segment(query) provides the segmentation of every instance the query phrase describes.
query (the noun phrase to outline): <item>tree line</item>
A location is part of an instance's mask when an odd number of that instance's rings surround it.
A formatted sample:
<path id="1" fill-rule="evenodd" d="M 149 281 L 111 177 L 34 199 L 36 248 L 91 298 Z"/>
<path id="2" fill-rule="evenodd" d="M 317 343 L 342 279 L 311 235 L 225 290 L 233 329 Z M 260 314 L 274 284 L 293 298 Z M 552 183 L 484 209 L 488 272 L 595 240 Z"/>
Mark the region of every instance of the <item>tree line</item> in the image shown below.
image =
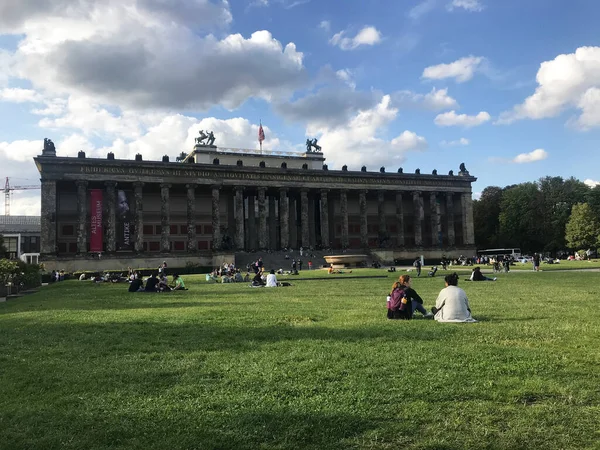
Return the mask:
<path id="1" fill-rule="evenodd" d="M 547 176 L 535 182 L 528 182 L 505 187 L 489 186 L 484 189 L 479 200 L 474 201 L 473 207 L 475 232 L 475 239 L 478 248 L 520 248 L 523 253 L 542 252 L 554 255 L 566 250 L 579 250 L 598 247 L 600 243 L 600 186 L 591 187 L 572 177 L 568 179 Z"/>

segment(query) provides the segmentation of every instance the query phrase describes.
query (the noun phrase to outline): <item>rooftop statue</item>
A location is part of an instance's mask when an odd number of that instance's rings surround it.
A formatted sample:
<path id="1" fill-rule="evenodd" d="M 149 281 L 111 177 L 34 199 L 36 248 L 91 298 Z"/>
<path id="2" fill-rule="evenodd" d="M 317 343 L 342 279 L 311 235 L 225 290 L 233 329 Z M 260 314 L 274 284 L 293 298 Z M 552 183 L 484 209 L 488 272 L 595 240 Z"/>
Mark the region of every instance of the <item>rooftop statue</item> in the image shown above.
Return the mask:
<path id="1" fill-rule="evenodd" d="M 207 135 L 204 131 L 205 130 L 200 130 L 199 132 L 199 136 L 195 138 L 195 141 L 197 145 L 206 146 L 214 146 L 215 138 L 214 134 L 211 130 Z"/>
<path id="2" fill-rule="evenodd" d="M 55 153 L 55 146 L 52 140 L 47 138 L 44 138 L 44 145 L 43 152 L 45 153 L 49 152 L 51 153 Z"/>
<path id="3" fill-rule="evenodd" d="M 315 138 L 311 140 L 307 138 L 306 143 L 307 153 L 314 152 L 320 152 L 322 147 L 318 145 L 318 140 Z M 314 148 L 314 150 L 311 149 Z"/>

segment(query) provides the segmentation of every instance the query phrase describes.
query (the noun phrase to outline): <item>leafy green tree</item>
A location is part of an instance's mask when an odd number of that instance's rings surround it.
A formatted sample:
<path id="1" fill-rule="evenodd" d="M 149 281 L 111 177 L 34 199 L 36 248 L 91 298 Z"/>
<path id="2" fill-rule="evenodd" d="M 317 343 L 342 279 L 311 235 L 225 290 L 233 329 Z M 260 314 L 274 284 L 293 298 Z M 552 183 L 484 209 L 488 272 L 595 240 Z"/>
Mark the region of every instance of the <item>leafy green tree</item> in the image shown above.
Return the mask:
<path id="1" fill-rule="evenodd" d="M 538 251 L 544 247 L 543 238 L 543 206 L 542 197 L 537 184 L 529 182 L 520 184 L 506 189 L 503 194 L 501 204 L 501 210 L 499 218 L 501 242 L 508 247 L 519 247 L 523 252 Z"/>
<path id="2" fill-rule="evenodd" d="M 598 219 L 594 214 L 591 207 L 586 203 L 580 203 L 573 206 L 571 216 L 566 225 L 566 234 L 565 236 L 567 245 L 572 249 L 581 249 L 596 248 L 600 239 L 600 223 Z"/>
<path id="3" fill-rule="evenodd" d="M 588 204 L 597 218 L 600 219 L 600 185 L 598 185 L 593 188 L 589 189 L 584 202 Z"/>
<path id="4" fill-rule="evenodd" d="M 489 186 L 484 189 L 479 200 L 474 201 L 473 206 L 475 237 L 475 241 L 479 249 L 492 248 L 496 248 L 501 246 L 500 239 L 500 226 L 499 222 L 500 208 L 503 192 L 502 188 L 495 186 Z"/>
<path id="5" fill-rule="evenodd" d="M 538 184 L 541 195 L 542 203 L 542 224 L 543 250 L 553 253 L 566 248 L 565 235 L 565 228 L 574 204 L 584 202 L 589 191 L 589 187 L 582 182 L 572 177 L 566 180 L 561 177 L 546 177 L 539 180 Z"/>

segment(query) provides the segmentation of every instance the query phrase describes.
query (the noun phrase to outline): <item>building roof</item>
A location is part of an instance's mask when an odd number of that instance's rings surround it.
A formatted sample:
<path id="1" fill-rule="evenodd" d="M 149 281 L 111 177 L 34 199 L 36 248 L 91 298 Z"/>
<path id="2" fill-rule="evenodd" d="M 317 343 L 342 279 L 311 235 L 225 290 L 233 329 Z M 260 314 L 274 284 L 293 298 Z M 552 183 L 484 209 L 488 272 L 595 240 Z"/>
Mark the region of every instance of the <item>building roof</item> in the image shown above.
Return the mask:
<path id="1" fill-rule="evenodd" d="M 2 215 L 0 218 L 0 233 L 4 234 L 13 233 L 41 233 L 41 216 L 10 216 Z"/>

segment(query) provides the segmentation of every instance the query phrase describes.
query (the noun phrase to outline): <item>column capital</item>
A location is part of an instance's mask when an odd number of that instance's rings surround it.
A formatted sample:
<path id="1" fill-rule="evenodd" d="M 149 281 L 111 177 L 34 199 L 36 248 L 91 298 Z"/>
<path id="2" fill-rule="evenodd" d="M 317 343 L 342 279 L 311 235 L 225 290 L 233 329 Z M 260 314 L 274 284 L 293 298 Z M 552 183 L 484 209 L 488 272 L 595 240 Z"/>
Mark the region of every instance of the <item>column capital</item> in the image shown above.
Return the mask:
<path id="1" fill-rule="evenodd" d="M 137 181 L 133 182 L 134 189 L 135 188 L 141 188 L 139 189 L 143 188 L 143 187 L 145 183 L 141 181 Z"/>
<path id="2" fill-rule="evenodd" d="M 307 194 L 309 193 L 310 189 L 305 187 L 302 187 L 300 190 L 300 192 L 304 194 L 304 193 Z"/>
<path id="3" fill-rule="evenodd" d="M 196 189 L 198 185 L 195 183 L 188 183 L 185 185 L 187 189 L 194 189 L 194 190 Z"/>
<path id="4" fill-rule="evenodd" d="M 86 187 L 87 187 L 88 183 L 88 181 L 86 180 L 76 180 L 75 182 L 76 186 L 81 187 L 79 186 Z"/>
<path id="5" fill-rule="evenodd" d="M 282 193 L 287 193 L 289 190 L 289 188 L 285 187 L 281 187 L 280 189 L 279 187 L 279 192 Z"/>
<path id="6" fill-rule="evenodd" d="M 244 186 L 234 186 L 234 190 L 237 192 L 243 192 L 245 188 Z M 220 187 L 219 185 L 213 185 L 213 187 L 217 187 L 221 188 Z"/>
<path id="7" fill-rule="evenodd" d="M 257 191 L 260 192 L 264 192 L 265 194 L 268 188 L 263 186 L 259 186 L 261 187 L 257 187 Z"/>
<path id="8" fill-rule="evenodd" d="M 330 192 L 330 189 L 324 188 L 322 189 L 320 189 L 320 193 L 322 194 L 326 194 Z"/>
<path id="9" fill-rule="evenodd" d="M 413 193 L 411 194 L 414 195 L 422 195 L 422 191 L 418 190 L 413 190 L 409 192 Z"/>
<path id="10" fill-rule="evenodd" d="M 110 181 L 105 181 L 104 183 L 107 188 L 115 188 L 117 186 L 117 182 L 116 181 L 108 180 Z"/>
<path id="11" fill-rule="evenodd" d="M 168 189 L 172 187 L 172 184 L 168 183 L 160 183 L 161 190 L 162 189 L 166 188 Z"/>

